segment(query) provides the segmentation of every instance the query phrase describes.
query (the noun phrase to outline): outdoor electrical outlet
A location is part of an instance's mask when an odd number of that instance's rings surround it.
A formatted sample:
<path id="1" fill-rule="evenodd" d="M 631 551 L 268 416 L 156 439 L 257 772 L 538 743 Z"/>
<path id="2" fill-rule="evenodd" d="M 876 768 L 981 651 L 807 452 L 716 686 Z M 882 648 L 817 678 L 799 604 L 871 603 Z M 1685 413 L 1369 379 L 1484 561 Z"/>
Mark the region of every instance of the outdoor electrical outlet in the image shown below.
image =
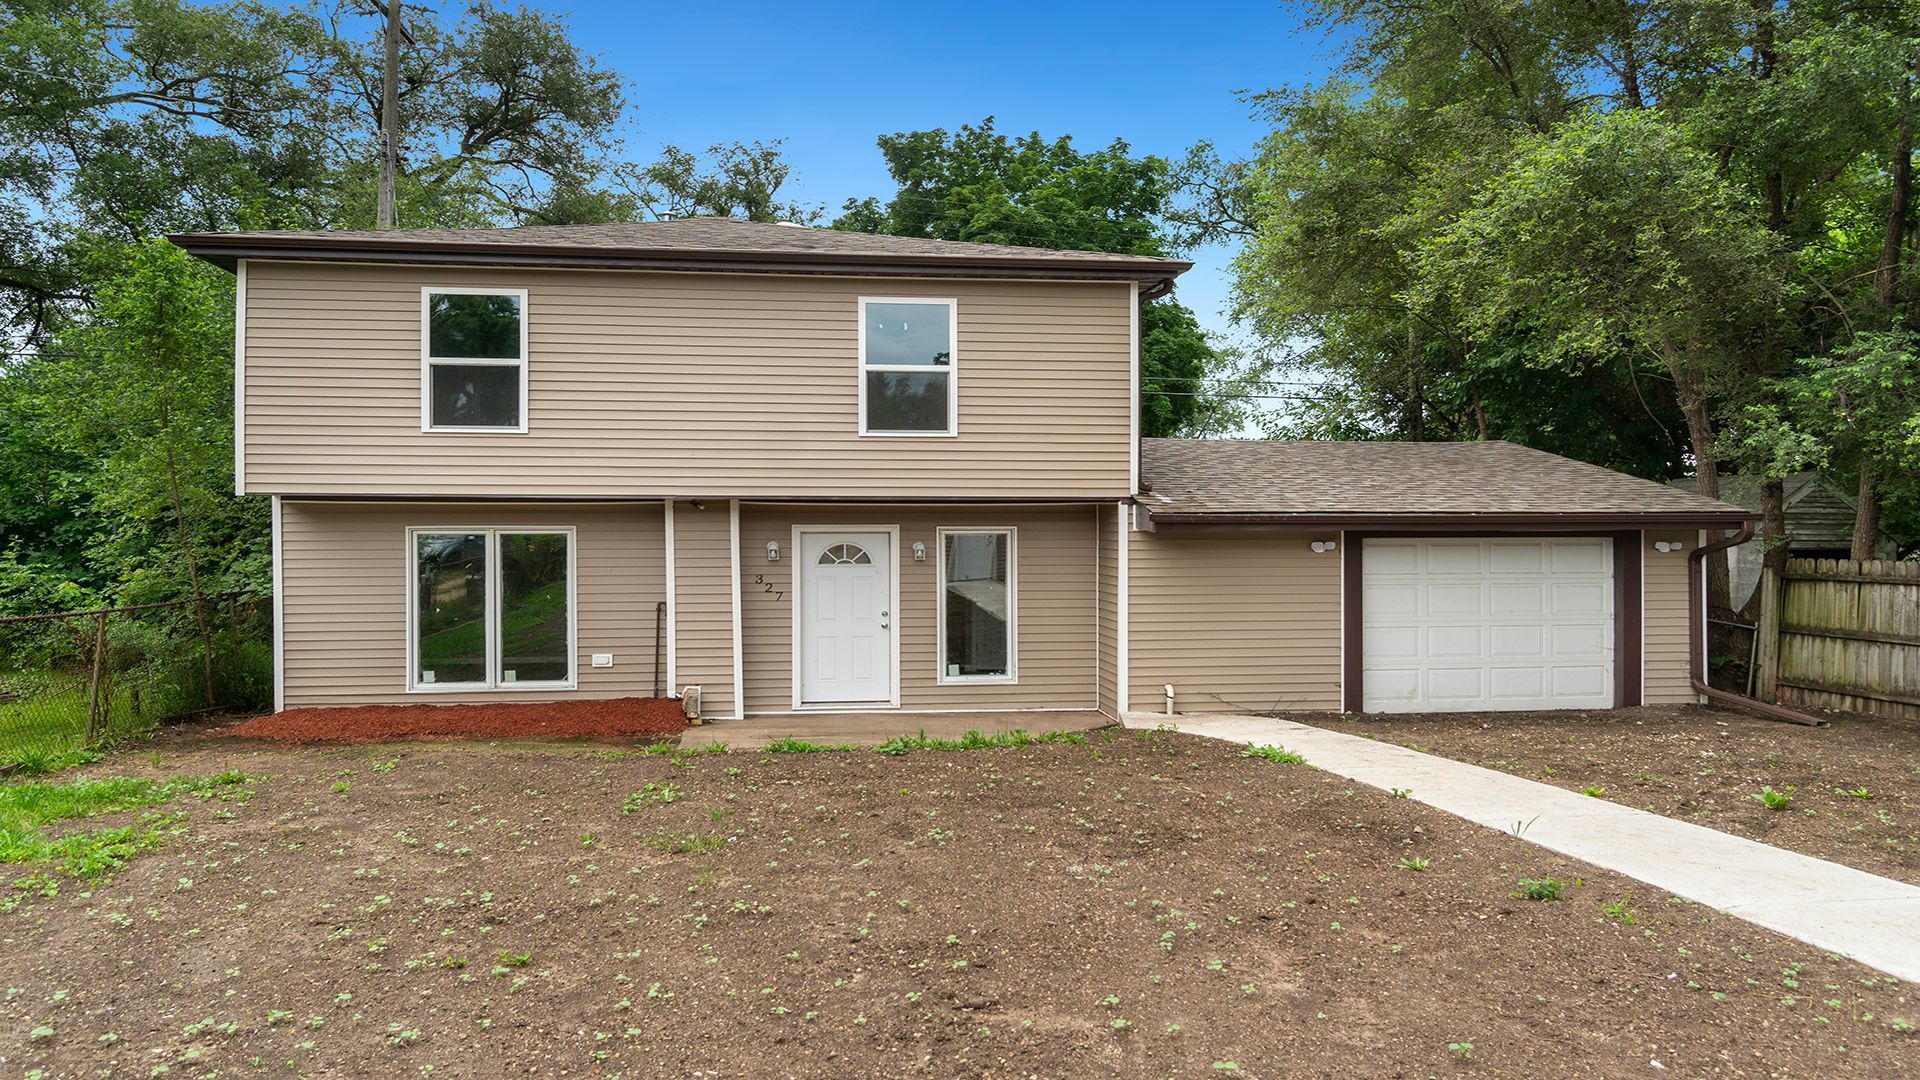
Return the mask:
<path id="1" fill-rule="evenodd" d="M 593 653 L 591 659 L 592 666 L 596 668 L 609 668 L 614 666 L 614 661 L 613 654 L 607 653 Z"/>

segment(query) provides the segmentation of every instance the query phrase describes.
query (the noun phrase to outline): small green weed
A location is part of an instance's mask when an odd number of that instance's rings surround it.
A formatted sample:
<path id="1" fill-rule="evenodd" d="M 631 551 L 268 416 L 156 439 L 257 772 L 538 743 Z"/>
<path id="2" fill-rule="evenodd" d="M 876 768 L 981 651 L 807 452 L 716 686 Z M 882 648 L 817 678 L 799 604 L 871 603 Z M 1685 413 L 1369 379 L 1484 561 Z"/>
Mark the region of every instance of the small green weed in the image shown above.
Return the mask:
<path id="1" fill-rule="evenodd" d="M 765 748 L 766 752 L 775 754 L 800 753 L 848 752 L 860 750 L 858 744 L 822 744 L 791 737 L 784 737 L 769 743 Z"/>
<path id="2" fill-rule="evenodd" d="M 1075 745 L 1086 745 L 1085 736 L 1077 732 L 1051 732 L 1037 735 L 1018 729 L 987 734 L 977 729 L 970 729 L 957 739 L 930 737 L 923 730 L 914 736 L 899 736 L 882 743 L 876 748 L 879 753 L 896 756 L 919 750 L 946 751 L 958 751 L 1025 747 L 1033 744 L 1064 743 Z"/>
<path id="3" fill-rule="evenodd" d="M 1519 891 L 1513 894 L 1517 898 L 1522 898 L 1535 901 L 1554 901 L 1560 899 L 1567 884 L 1563 880 L 1552 878 L 1523 878 L 1518 880 Z"/>
<path id="4" fill-rule="evenodd" d="M 1599 797 L 1604 795 L 1606 790 L 1603 786 L 1597 785 L 1588 785 L 1582 787 L 1580 790 L 1583 795 L 1594 797 Z"/>
<path id="5" fill-rule="evenodd" d="M 650 804 L 669 804 L 679 799 L 684 792 L 677 785 L 670 783 L 649 782 L 637 792 L 629 796 L 622 808 L 622 813 L 631 814 Z"/>
<path id="6" fill-rule="evenodd" d="M 1242 752 L 1241 757 L 1256 758 L 1283 764 L 1306 764 L 1306 759 L 1300 754 L 1275 745 L 1259 745 L 1249 744 Z"/>
<path id="7" fill-rule="evenodd" d="M 1399 860 L 1398 867 L 1402 869 L 1417 872 L 1425 871 L 1430 865 L 1430 860 L 1416 856 L 1406 856 Z"/>
<path id="8" fill-rule="evenodd" d="M 1771 785 L 1762 787 L 1761 791 L 1750 796 L 1753 799 L 1760 802 L 1770 810 L 1775 811 L 1783 811 L 1791 805 L 1793 794 L 1796 789 L 1790 785 L 1786 787 L 1784 791 L 1776 791 Z"/>
<path id="9" fill-rule="evenodd" d="M 1637 914 L 1633 909 L 1631 895 L 1600 905 L 1602 913 L 1608 918 L 1622 925 L 1629 926 L 1639 925 L 1640 920 Z"/>
<path id="10" fill-rule="evenodd" d="M 661 833 L 646 841 L 649 845 L 673 854 L 707 852 L 726 846 L 726 838 L 710 834 L 703 834 L 691 832 Z"/>

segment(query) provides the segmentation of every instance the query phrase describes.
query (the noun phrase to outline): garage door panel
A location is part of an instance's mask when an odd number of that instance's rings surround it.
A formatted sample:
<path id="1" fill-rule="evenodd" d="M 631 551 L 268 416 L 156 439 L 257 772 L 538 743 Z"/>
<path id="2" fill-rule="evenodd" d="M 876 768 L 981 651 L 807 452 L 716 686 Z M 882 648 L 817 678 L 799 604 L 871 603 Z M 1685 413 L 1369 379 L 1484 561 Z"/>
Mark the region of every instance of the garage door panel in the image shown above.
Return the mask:
<path id="1" fill-rule="evenodd" d="M 1547 655 L 1548 628 L 1538 625 L 1494 625 L 1489 628 L 1490 658 L 1502 660 L 1537 658 L 1544 659 Z"/>
<path id="2" fill-rule="evenodd" d="M 1546 669 L 1538 666 L 1494 668 L 1489 671 L 1490 697 L 1497 701 L 1531 701 L 1543 698 L 1547 695 L 1548 682 Z"/>
<path id="3" fill-rule="evenodd" d="M 1362 568 L 1362 708 L 1384 711 L 1576 708 L 1609 707 L 1613 702 L 1613 590 L 1611 541 L 1605 538 L 1539 537 L 1506 539 L 1365 540 Z"/>
<path id="4" fill-rule="evenodd" d="M 1484 609 L 1484 595 L 1482 587 L 1476 583 L 1465 585 L 1452 584 L 1442 585 L 1432 584 L 1425 586 L 1425 614 L 1435 617 L 1480 616 Z"/>
<path id="5" fill-rule="evenodd" d="M 1425 658 L 1438 660 L 1479 659 L 1485 657 L 1487 651 L 1486 632 L 1487 628 L 1481 624 L 1462 625 L 1436 625 L 1427 627 L 1425 634 L 1426 645 Z"/>
<path id="6" fill-rule="evenodd" d="M 1380 612 L 1382 616 L 1405 615 L 1419 615 L 1422 611 L 1420 585 L 1409 583 L 1405 584 L 1370 584 L 1363 587 L 1363 610 Z"/>
<path id="7" fill-rule="evenodd" d="M 1590 540 L 1554 542 L 1552 546 L 1551 571 L 1556 574 L 1571 573 L 1600 574 L 1610 575 L 1610 544 Z"/>
<path id="8" fill-rule="evenodd" d="M 1383 541 L 1367 541 L 1366 554 L 1366 564 L 1370 573 L 1376 572 L 1381 575 L 1402 574 L 1412 575 L 1420 572 L 1420 549 L 1416 542 L 1408 541 Z"/>
<path id="9" fill-rule="evenodd" d="M 1604 699 L 1610 696 L 1611 677 L 1604 667 L 1562 667 L 1552 668 L 1552 694 L 1557 698 L 1590 698 L 1596 707 L 1605 707 Z"/>
<path id="10" fill-rule="evenodd" d="M 1544 543 L 1502 543 L 1491 548 L 1489 554 L 1489 569 L 1495 573 L 1513 573 L 1536 574 L 1546 569 L 1547 556 Z"/>
<path id="11" fill-rule="evenodd" d="M 1584 623 L 1580 624 L 1556 624 L 1549 629 L 1553 656 L 1568 658 L 1590 658 L 1604 655 L 1610 651 L 1610 628 L 1603 624 Z"/>
<path id="12" fill-rule="evenodd" d="M 1547 611 L 1547 590 L 1543 583 L 1525 583 L 1497 581 L 1489 586 L 1490 599 L 1489 613 L 1496 616 L 1516 615 L 1533 616 L 1544 615 Z"/>
<path id="13" fill-rule="evenodd" d="M 1421 672 L 1414 669 L 1383 668 L 1368 673 L 1370 701 L 1375 694 L 1383 704 L 1378 711 L 1395 711 L 1391 704 L 1413 704 L 1419 702 L 1421 687 Z"/>
<path id="14" fill-rule="evenodd" d="M 1467 542 L 1433 542 L 1427 549 L 1424 572 L 1429 575 L 1454 574 L 1477 574 L 1482 570 L 1485 554 L 1482 544 Z"/>
<path id="15" fill-rule="evenodd" d="M 1442 703 L 1453 703 L 1460 707 L 1470 707 L 1485 697 L 1485 669 L 1479 666 L 1469 667 L 1444 667 L 1437 666 L 1427 668 L 1426 695 L 1432 701 Z"/>
<path id="16" fill-rule="evenodd" d="M 1571 616 L 1597 616 L 1605 614 L 1610 606 L 1611 586 L 1609 582 L 1595 581 L 1591 582 L 1555 582 L 1552 587 L 1552 614 L 1558 617 Z"/>
<path id="17" fill-rule="evenodd" d="M 1367 656 L 1378 660 L 1384 664 L 1396 660 L 1417 660 L 1421 658 L 1421 631 L 1416 627 L 1385 627 L 1368 629 L 1363 633 L 1363 646 Z"/>

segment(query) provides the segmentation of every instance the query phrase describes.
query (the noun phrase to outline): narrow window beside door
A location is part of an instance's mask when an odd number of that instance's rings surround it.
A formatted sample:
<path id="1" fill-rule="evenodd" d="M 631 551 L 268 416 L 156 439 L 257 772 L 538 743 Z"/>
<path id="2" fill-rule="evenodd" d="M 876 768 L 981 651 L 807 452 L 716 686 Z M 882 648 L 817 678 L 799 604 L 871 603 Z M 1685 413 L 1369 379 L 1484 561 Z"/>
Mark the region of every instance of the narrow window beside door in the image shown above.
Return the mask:
<path id="1" fill-rule="evenodd" d="M 1014 531 L 1010 530 L 940 531 L 939 604 L 941 662 L 940 683 L 1015 682 L 1016 618 Z"/>
<path id="2" fill-rule="evenodd" d="M 576 630 L 573 591 L 573 536 L 571 530 L 543 531 L 482 529 L 466 531 L 409 530 L 412 593 L 409 690 L 568 688 L 573 686 Z"/>

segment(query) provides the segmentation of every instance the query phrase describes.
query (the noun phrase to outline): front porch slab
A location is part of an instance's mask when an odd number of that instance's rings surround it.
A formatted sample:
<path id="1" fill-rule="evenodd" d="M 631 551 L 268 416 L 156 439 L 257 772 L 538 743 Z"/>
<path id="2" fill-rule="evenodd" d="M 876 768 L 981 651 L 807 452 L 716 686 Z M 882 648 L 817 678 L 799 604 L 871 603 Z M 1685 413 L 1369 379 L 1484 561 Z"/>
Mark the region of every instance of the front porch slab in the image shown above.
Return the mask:
<path id="1" fill-rule="evenodd" d="M 956 738 L 973 729 L 989 734 L 1019 729 L 1034 734 L 1091 730 L 1114 725 L 1115 719 L 1099 711 L 1034 711 L 921 713 L 885 712 L 794 714 L 717 720 L 686 730 L 679 741 L 684 748 L 724 743 L 731 749 L 759 749 L 776 740 L 789 737 L 815 743 L 875 746 L 897 736 L 924 733 L 930 737 Z"/>

